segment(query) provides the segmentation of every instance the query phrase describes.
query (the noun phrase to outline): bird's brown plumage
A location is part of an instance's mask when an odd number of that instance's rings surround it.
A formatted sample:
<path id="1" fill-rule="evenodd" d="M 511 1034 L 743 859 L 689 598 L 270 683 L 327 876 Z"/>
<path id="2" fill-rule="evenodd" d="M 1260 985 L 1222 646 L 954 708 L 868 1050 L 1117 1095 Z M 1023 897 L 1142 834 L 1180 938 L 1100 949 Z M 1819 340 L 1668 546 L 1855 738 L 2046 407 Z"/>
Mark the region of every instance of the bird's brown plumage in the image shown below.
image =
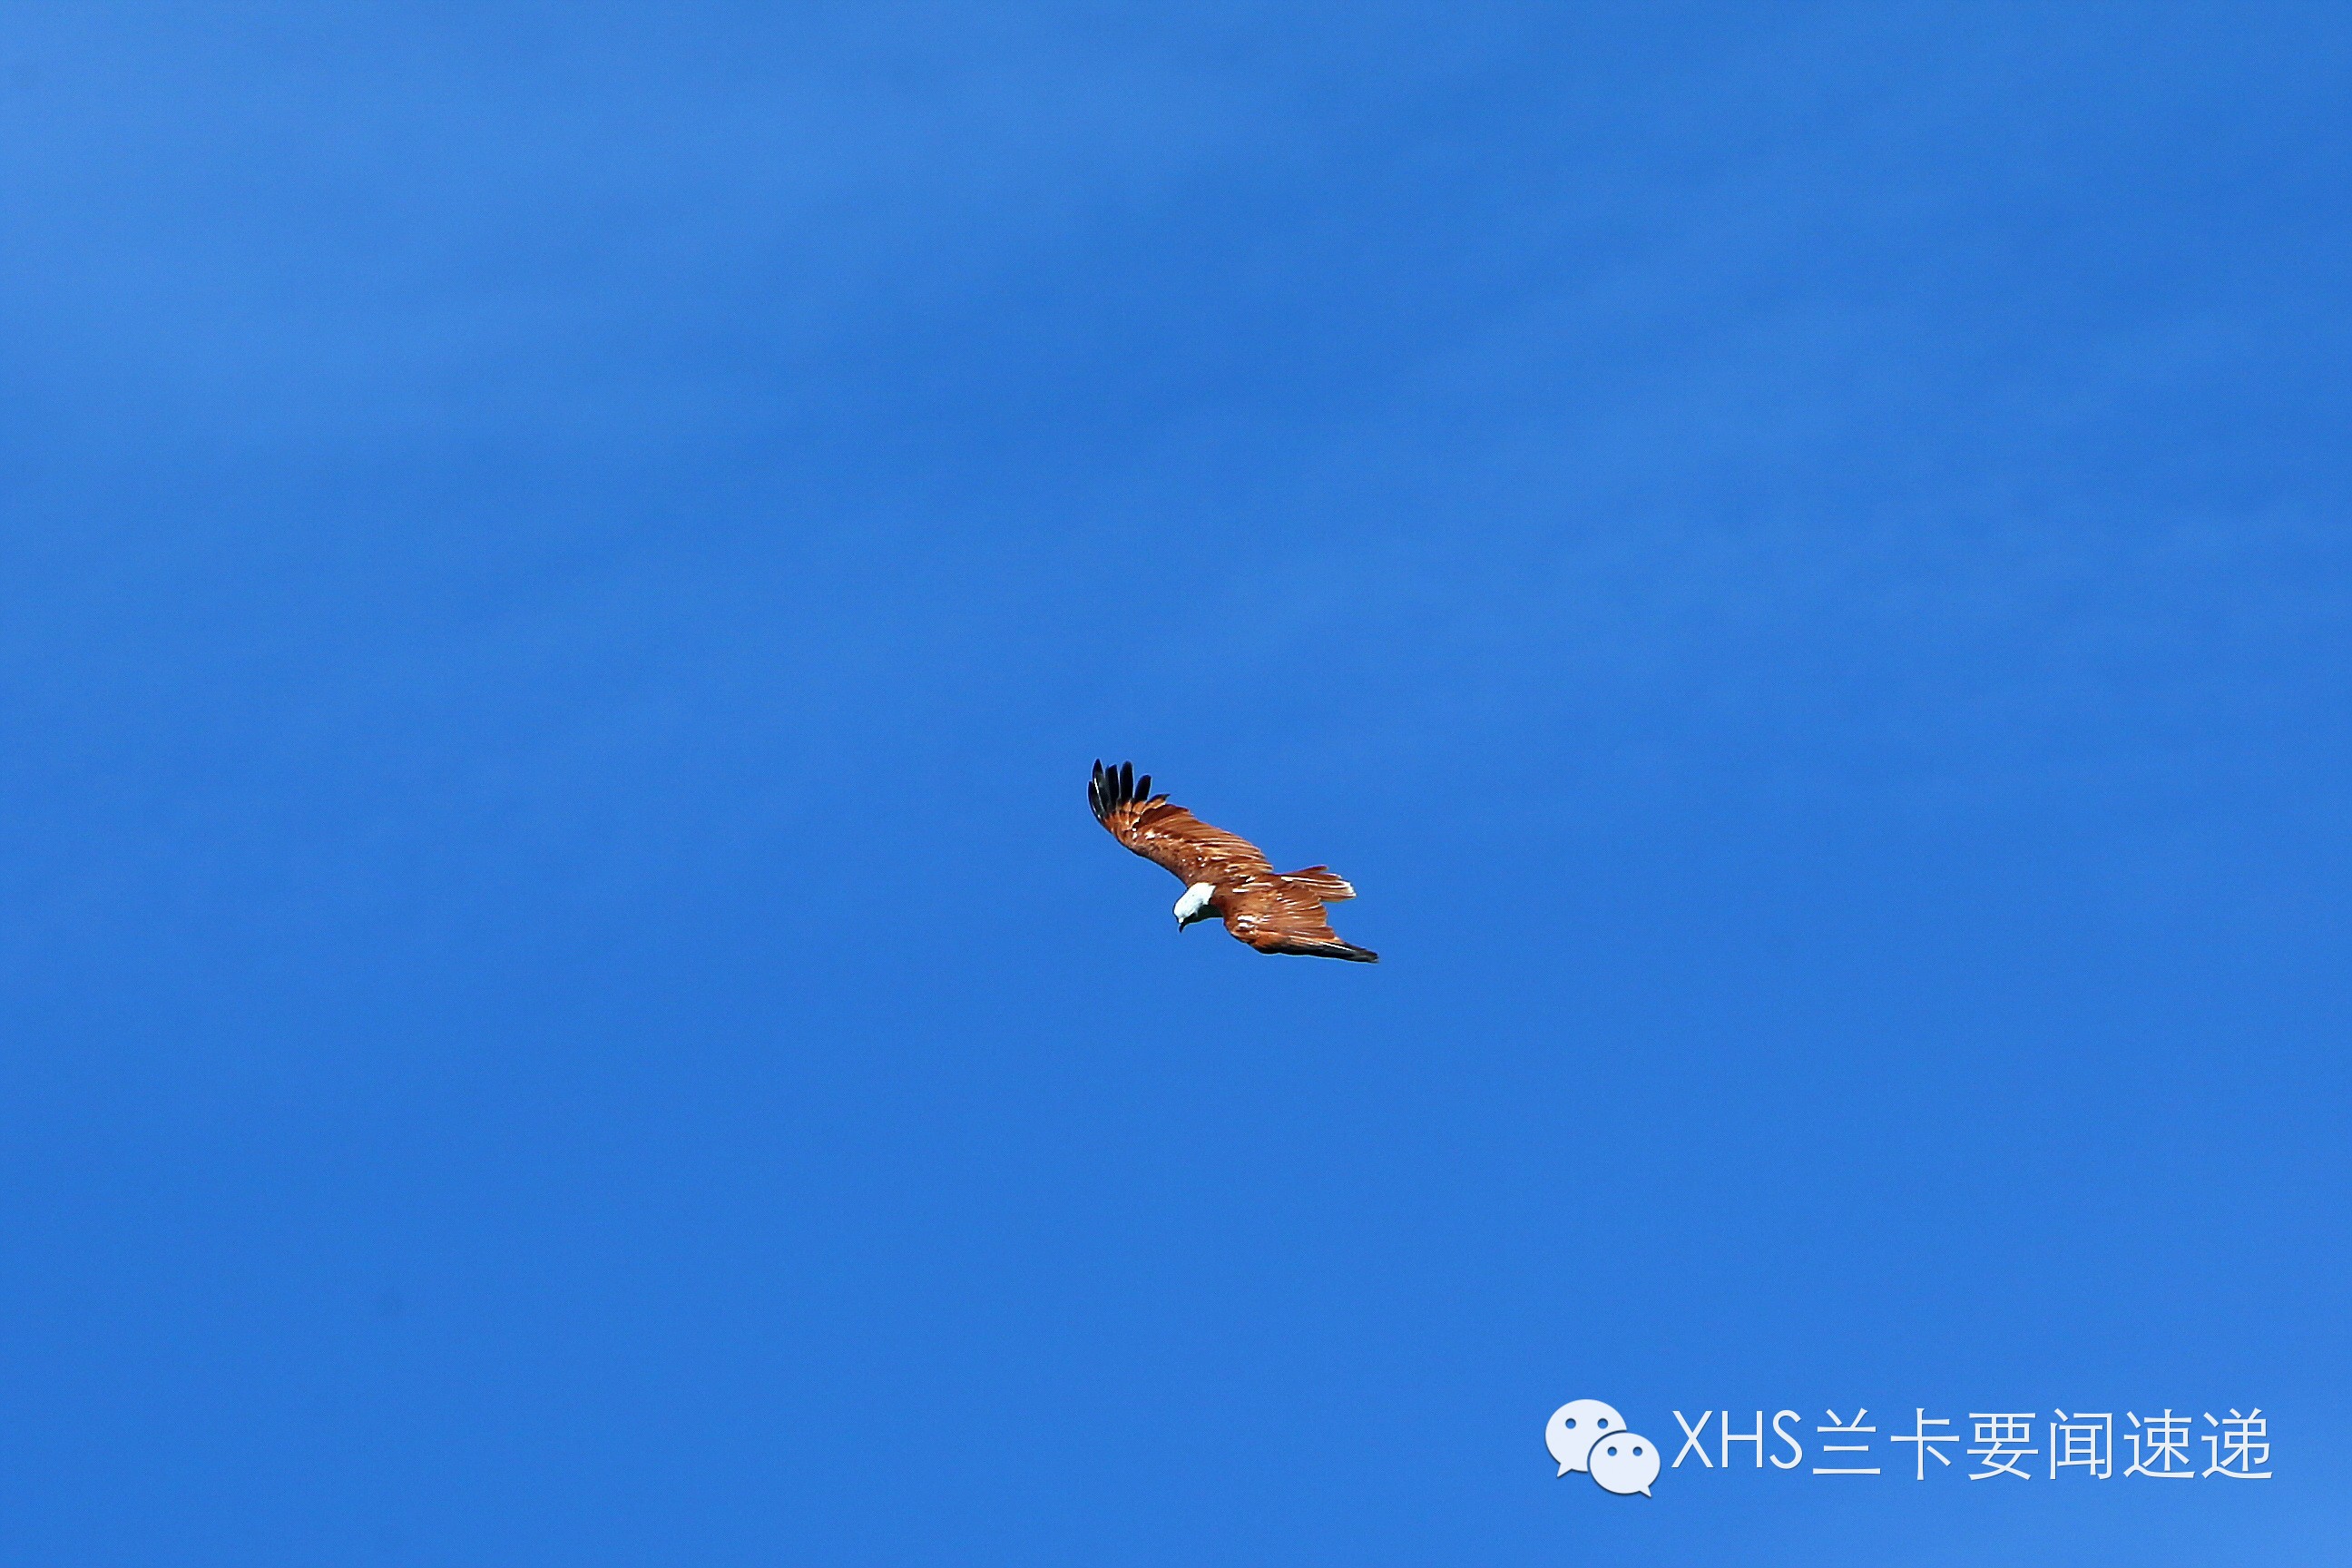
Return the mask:
<path id="1" fill-rule="evenodd" d="M 1261 952 L 1376 962 L 1378 954 L 1340 940 L 1325 915 L 1324 903 L 1353 898 L 1353 887 L 1321 865 L 1292 873 L 1276 873 L 1265 854 L 1247 840 L 1207 824 L 1162 795 L 1151 795 L 1150 776 L 1138 780 L 1129 763 L 1112 768 L 1096 762 L 1088 797 L 1097 819 L 1129 849 L 1170 871 L 1188 886 L 1208 883 L 1217 889 L 1211 902 L 1231 935 Z"/>

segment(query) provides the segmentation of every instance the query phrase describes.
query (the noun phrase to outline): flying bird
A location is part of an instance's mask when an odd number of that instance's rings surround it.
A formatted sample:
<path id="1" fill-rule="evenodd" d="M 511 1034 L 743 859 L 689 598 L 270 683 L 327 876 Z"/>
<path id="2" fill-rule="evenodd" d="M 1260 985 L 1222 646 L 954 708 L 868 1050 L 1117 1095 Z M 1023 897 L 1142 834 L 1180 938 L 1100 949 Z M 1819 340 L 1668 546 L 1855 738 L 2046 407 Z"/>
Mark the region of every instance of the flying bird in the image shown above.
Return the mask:
<path id="1" fill-rule="evenodd" d="M 1127 848 L 1171 871 L 1187 887 L 1173 909 L 1180 929 L 1217 915 L 1232 936 L 1263 952 L 1327 957 L 1363 963 L 1377 962 L 1377 953 L 1342 941 L 1329 925 L 1323 905 L 1354 898 L 1352 886 L 1322 865 L 1289 873 L 1276 873 L 1264 853 L 1244 838 L 1204 823 L 1164 795 L 1151 795 L 1150 776 L 1137 779 L 1131 763 L 1110 768 L 1097 760 L 1087 795 L 1096 818 Z"/>

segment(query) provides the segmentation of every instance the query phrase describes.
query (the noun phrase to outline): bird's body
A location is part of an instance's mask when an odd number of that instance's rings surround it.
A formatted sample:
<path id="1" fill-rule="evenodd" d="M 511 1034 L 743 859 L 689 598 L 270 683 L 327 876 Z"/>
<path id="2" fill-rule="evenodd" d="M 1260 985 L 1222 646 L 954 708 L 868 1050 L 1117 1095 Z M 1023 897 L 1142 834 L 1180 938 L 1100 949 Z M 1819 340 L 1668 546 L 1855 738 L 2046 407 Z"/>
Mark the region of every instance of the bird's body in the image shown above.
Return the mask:
<path id="1" fill-rule="evenodd" d="M 1328 957 L 1364 963 L 1377 962 L 1377 953 L 1344 942 L 1330 926 L 1323 905 L 1352 898 L 1355 890 L 1346 880 L 1320 866 L 1278 874 L 1264 854 L 1245 839 L 1206 824 L 1163 795 L 1151 795 L 1150 776 L 1136 780 L 1131 763 L 1111 769 L 1096 763 L 1088 797 L 1097 819 L 1129 850 L 1160 865 L 1187 885 L 1175 910 L 1180 928 L 1215 914 L 1232 935 L 1262 952 Z"/>

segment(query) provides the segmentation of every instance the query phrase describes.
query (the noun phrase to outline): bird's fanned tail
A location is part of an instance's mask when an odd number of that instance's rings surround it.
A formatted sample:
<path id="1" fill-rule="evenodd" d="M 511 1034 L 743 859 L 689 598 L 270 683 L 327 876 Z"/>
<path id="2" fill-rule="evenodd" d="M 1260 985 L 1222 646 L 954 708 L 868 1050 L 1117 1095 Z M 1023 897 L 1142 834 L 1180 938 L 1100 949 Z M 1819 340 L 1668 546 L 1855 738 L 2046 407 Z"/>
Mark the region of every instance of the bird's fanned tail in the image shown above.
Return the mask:
<path id="1" fill-rule="evenodd" d="M 1305 890 L 1325 902 L 1337 902 L 1355 898 L 1355 890 L 1347 880 L 1331 872 L 1328 867 L 1318 866 L 1281 875 L 1284 881 Z"/>

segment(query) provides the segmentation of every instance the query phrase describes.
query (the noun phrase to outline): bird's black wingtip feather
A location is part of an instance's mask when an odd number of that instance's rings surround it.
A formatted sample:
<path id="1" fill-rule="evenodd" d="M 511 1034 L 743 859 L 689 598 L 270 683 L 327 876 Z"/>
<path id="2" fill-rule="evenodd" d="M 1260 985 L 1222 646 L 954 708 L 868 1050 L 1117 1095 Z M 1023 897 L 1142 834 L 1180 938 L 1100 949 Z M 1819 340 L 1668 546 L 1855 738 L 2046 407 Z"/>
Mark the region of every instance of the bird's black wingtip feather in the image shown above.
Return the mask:
<path id="1" fill-rule="evenodd" d="M 1109 766 L 1097 758 L 1088 787 L 1089 803 L 1098 819 L 1107 819 L 1111 812 L 1139 798 L 1138 783 L 1131 762 Z M 1147 789 L 1150 782 L 1147 774 L 1140 782 Z"/>
<path id="2" fill-rule="evenodd" d="M 1096 757 L 1093 778 L 1087 784 L 1087 796 L 1107 811 L 1136 799 L 1136 764 L 1132 762 L 1111 762 L 1108 765 L 1099 757 Z M 1145 773 L 1142 783 L 1150 783 L 1150 773 Z"/>
<path id="3" fill-rule="evenodd" d="M 1104 818 L 1118 808 L 1150 800 L 1152 781 L 1150 774 L 1137 775 L 1131 762 L 1108 765 L 1097 758 L 1088 786 L 1089 802 L 1097 818 Z"/>
<path id="4" fill-rule="evenodd" d="M 1263 949 L 1260 952 L 1324 958 L 1359 963 L 1379 963 L 1380 955 L 1371 950 L 1359 947 L 1342 941 L 1289 943 Z"/>

